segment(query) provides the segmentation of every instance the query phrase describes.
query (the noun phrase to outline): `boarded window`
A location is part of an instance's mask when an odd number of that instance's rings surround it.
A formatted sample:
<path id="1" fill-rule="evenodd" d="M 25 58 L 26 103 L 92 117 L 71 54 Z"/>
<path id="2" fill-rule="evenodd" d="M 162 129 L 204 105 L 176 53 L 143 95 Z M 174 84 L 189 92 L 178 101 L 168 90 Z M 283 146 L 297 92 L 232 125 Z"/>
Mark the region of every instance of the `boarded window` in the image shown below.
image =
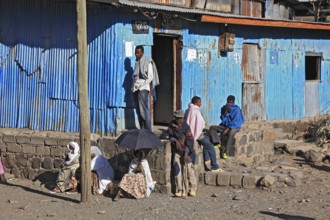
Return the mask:
<path id="1" fill-rule="evenodd" d="M 322 58 L 320 54 L 306 54 L 305 59 L 305 76 L 306 80 L 320 80 L 321 62 L 321 58 Z"/>

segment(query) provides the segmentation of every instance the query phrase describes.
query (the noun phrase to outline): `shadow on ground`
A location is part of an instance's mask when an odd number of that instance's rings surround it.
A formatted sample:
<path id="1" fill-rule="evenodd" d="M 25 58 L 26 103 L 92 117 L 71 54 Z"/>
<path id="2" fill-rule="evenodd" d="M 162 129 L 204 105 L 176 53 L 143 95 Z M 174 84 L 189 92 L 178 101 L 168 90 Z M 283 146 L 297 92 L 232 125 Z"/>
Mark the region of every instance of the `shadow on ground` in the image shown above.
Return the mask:
<path id="1" fill-rule="evenodd" d="M 308 162 L 304 159 L 303 158 L 301 159 L 294 159 L 296 162 L 296 164 L 301 165 L 309 165 L 310 167 L 321 171 L 330 172 L 330 166 L 328 165 L 318 165 L 312 162 Z"/>
<path id="2" fill-rule="evenodd" d="M 38 194 L 52 198 L 59 199 L 66 201 L 72 202 L 75 203 L 79 203 L 80 201 L 75 199 L 69 198 L 63 196 L 59 196 L 62 194 L 50 194 L 49 192 L 45 192 L 38 190 L 27 187 L 22 185 L 18 185 L 7 182 L 2 184 L 5 184 L 12 187 L 18 187 L 29 192 Z"/>
<path id="3" fill-rule="evenodd" d="M 330 166 L 322 165 L 321 166 L 314 164 L 310 164 L 311 167 L 322 171 L 330 172 Z"/>
<path id="4" fill-rule="evenodd" d="M 49 190 L 53 190 L 53 189 L 55 186 L 57 178 L 59 172 L 45 171 L 36 176 L 36 177 L 33 182 L 40 181 L 41 185 L 42 185 Z"/>
<path id="5" fill-rule="evenodd" d="M 290 215 L 278 213 L 271 212 L 265 211 L 260 211 L 261 214 L 272 216 L 282 219 L 287 220 L 316 220 L 313 218 L 307 217 L 294 215 Z"/>

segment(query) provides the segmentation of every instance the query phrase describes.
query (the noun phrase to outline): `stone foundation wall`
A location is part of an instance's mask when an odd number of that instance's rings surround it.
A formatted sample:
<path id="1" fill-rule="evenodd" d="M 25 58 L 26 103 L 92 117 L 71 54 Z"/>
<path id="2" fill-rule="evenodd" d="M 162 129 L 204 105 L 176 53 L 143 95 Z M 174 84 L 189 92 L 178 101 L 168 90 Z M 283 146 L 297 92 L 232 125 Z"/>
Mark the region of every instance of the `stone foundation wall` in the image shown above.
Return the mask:
<path id="1" fill-rule="evenodd" d="M 46 172 L 51 173 L 57 173 L 60 169 L 61 165 L 64 161 L 68 143 L 72 141 L 79 143 L 79 134 L 75 133 L 43 132 L 34 131 L 22 129 L 0 129 L 0 144 L 1 160 L 4 166 L 5 171 L 5 175 L 17 178 L 24 178 L 32 180 L 36 180 L 40 176 Z M 114 138 L 102 137 L 94 137 L 90 144 L 99 147 L 103 154 L 108 160 L 115 172 L 115 179 L 120 180 L 125 173 L 127 173 L 129 164 L 133 158 L 132 151 L 116 147 Z M 153 179 L 157 182 L 156 191 L 166 193 L 168 187 L 166 186 L 167 182 L 166 170 L 169 166 L 165 154 L 165 147 L 157 150 L 151 151 L 147 157 L 150 167 Z"/>
<path id="2" fill-rule="evenodd" d="M 25 178 L 33 180 L 47 171 L 56 173 L 60 168 L 65 156 L 67 143 L 71 141 L 75 141 L 79 143 L 79 133 L 43 132 L 35 131 L 24 129 L 6 129 L 2 128 L 0 131 L 0 145 L 1 159 L 7 174 L 10 174 L 17 178 Z M 291 121 L 285 122 L 272 123 L 268 122 L 262 123 L 246 124 L 235 136 L 235 147 L 230 150 L 230 156 L 238 157 L 253 157 L 257 155 L 265 155 L 274 153 L 274 142 L 281 134 L 281 132 L 291 132 L 295 129 L 301 131 L 308 127 L 307 122 L 301 122 L 295 123 Z M 157 183 L 155 191 L 163 193 L 169 193 L 173 192 L 174 180 L 171 176 L 171 146 L 167 140 L 163 140 L 164 144 L 163 148 L 152 151 L 147 157 L 153 178 Z M 115 179 L 120 180 L 125 173 L 127 173 L 129 164 L 133 157 L 130 151 L 125 149 L 119 148 L 114 144 L 115 138 L 105 137 L 101 137 L 92 135 L 91 145 L 97 145 L 115 170 Z M 195 167 L 196 175 L 200 182 L 204 182 L 204 178 L 207 179 L 204 174 L 204 161 L 202 151 L 202 147 L 195 143 L 196 159 Z M 219 160 L 220 151 L 216 149 L 217 159 Z"/>
<path id="3" fill-rule="evenodd" d="M 253 156 L 257 154 L 265 155 L 266 154 L 273 154 L 273 143 L 276 139 L 276 133 L 270 130 L 266 130 L 262 131 L 258 130 L 243 130 L 235 134 L 235 142 L 234 147 L 229 150 L 229 154 L 230 156 L 239 157 L 249 157 Z"/>

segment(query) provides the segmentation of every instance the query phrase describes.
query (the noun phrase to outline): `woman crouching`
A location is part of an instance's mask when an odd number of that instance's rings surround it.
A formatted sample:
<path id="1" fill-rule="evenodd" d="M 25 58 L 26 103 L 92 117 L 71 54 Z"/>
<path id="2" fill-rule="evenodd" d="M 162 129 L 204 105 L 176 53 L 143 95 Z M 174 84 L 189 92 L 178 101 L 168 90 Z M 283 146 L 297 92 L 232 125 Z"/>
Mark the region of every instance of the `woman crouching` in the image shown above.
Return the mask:
<path id="1" fill-rule="evenodd" d="M 65 160 L 62 165 L 58 177 L 57 176 L 56 186 L 51 193 L 57 193 L 69 191 L 71 193 L 77 193 L 77 185 L 76 172 L 80 165 L 79 163 L 80 155 L 80 149 L 78 143 L 74 142 L 69 142 L 71 143 L 67 144 L 67 148 L 68 152 L 67 152 Z"/>
<path id="2" fill-rule="evenodd" d="M 145 153 L 141 150 L 137 150 L 133 152 L 134 158 L 130 164 L 128 173 L 124 175 L 119 185 L 119 191 L 113 201 L 117 201 L 121 198 L 132 198 L 139 199 L 149 197 L 151 193 L 154 188 L 156 182 L 152 180 L 151 174 L 148 162 L 145 158 Z"/>
<path id="3" fill-rule="evenodd" d="M 91 160 L 92 182 L 92 194 L 97 195 L 103 194 L 104 191 L 109 191 L 112 185 L 112 181 L 114 177 L 114 173 L 113 169 L 106 158 L 104 158 L 99 148 L 95 146 L 91 146 Z"/>

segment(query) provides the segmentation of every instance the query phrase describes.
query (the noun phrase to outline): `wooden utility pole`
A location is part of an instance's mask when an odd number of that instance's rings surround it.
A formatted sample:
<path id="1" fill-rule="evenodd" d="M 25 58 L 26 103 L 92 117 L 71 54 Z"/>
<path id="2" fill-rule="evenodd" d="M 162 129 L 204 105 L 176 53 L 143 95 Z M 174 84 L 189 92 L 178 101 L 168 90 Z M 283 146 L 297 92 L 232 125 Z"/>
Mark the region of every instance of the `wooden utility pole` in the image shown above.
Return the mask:
<path id="1" fill-rule="evenodd" d="M 91 193 L 91 163 L 90 130 L 90 116 L 88 98 L 88 79 L 87 66 L 88 62 L 87 39 L 87 21 L 86 10 L 86 0 L 77 0 L 76 8 L 77 12 L 77 47 L 78 79 L 78 83 L 79 105 L 80 109 L 79 113 L 80 123 L 80 141 L 81 157 L 80 161 L 81 171 L 81 202 L 86 202 L 90 201 Z"/>

